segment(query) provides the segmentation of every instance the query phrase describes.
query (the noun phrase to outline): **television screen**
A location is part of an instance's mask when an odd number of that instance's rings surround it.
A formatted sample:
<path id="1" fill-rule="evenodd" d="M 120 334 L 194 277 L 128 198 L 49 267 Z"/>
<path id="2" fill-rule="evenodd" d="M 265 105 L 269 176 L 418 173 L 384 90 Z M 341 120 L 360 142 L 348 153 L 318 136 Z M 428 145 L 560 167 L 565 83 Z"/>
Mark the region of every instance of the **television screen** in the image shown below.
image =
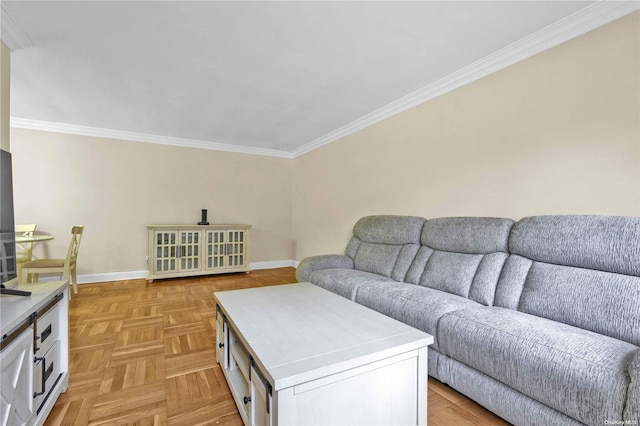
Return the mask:
<path id="1" fill-rule="evenodd" d="M 4 283 L 10 280 L 17 278 L 16 263 L 15 232 L 12 175 L 12 167 L 11 154 L 3 150 L 0 150 L 0 283 Z"/>

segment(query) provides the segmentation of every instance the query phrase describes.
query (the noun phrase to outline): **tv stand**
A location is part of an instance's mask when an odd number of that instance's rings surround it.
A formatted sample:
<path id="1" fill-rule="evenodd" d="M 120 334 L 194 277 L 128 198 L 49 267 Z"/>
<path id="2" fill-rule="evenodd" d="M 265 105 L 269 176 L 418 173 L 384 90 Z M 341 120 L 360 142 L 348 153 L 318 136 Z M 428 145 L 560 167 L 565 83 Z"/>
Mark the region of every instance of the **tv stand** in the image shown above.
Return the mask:
<path id="1" fill-rule="evenodd" d="M 27 287 L 32 297 L 0 297 L 0 383 L 2 383 L 2 395 L 0 402 L 1 424 L 33 426 L 43 425 L 60 394 L 67 390 L 69 378 L 68 362 L 69 358 L 68 345 L 68 307 L 69 285 L 68 281 L 50 281 L 25 285 L 21 285 L 16 289 L 2 289 L 6 290 L 20 290 Z"/>

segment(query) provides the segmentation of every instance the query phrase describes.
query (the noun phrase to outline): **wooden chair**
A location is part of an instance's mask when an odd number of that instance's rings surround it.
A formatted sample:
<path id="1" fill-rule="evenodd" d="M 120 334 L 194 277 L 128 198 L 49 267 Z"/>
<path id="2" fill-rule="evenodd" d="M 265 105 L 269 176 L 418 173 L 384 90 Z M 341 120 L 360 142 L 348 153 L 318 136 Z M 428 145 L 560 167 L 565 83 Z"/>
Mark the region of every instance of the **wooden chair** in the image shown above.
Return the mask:
<path id="1" fill-rule="evenodd" d="M 78 254 L 84 226 L 73 226 L 71 230 L 72 238 L 68 249 L 66 258 L 62 259 L 40 259 L 27 262 L 22 265 L 22 269 L 20 277 L 20 282 L 31 282 L 30 275 L 37 283 L 40 273 L 59 273 L 63 274 L 63 279 L 69 280 L 71 276 L 71 282 L 73 285 L 74 293 L 77 294 L 77 287 L 76 264 Z"/>
<path id="2" fill-rule="evenodd" d="M 21 277 L 21 268 L 23 263 L 28 262 L 32 260 L 33 242 L 29 242 L 27 243 L 16 243 L 16 252 L 17 274 L 18 277 Z M 35 224 L 22 224 L 18 225 L 15 225 L 15 230 L 16 236 L 21 236 L 32 237 L 37 225 Z"/>

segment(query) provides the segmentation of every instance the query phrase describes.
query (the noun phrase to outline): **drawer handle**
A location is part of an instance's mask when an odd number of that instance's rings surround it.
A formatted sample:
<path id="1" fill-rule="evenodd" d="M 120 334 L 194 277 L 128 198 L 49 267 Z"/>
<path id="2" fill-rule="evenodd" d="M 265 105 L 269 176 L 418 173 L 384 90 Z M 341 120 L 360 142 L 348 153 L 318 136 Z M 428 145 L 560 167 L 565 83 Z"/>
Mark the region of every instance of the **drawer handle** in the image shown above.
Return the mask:
<path id="1" fill-rule="evenodd" d="M 41 341 L 42 344 L 51 334 L 52 332 L 52 326 L 50 323 L 49 326 L 42 332 L 40 341 Z"/>
<path id="2" fill-rule="evenodd" d="M 41 362 L 42 369 L 41 380 L 41 392 L 34 392 L 33 397 L 34 399 L 38 396 L 42 395 L 45 393 L 46 381 L 45 374 L 46 376 L 46 360 L 44 357 L 40 358 L 41 357 L 35 357 L 33 362 Z"/>
<path id="3" fill-rule="evenodd" d="M 251 401 L 251 397 L 247 396 L 246 395 L 243 399 L 245 405 L 249 403 Z"/>
<path id="4" fill-rule="evenodd" d="M 224 344 L 223 343 L 219 343 L 218 346 L 220 349 L 224 347 Z"/>
<path id="5" fill-rule="evenodd" d="M 44 376 L 44 382 L 46 382 L 46 379 L 47 381 L 53 372 L 54 366 L 53 360 L 46 370 Z"/>
<path id="6" fill-rule="evenodd" d="M 34 392 L 33 397 L 34 399 L 38 396 L 43 395 L 46 391 L 46 382 L 49 378 L 53 372 L 54 367 L 54 363 L 52 361 L 47 369 L 46 366 L 46 357 L 38 358 L 40 357 L 35 357 L 34 361 L 39 362 L 40 360 L 42 366 L 41 383 L 41 392 Z"/>

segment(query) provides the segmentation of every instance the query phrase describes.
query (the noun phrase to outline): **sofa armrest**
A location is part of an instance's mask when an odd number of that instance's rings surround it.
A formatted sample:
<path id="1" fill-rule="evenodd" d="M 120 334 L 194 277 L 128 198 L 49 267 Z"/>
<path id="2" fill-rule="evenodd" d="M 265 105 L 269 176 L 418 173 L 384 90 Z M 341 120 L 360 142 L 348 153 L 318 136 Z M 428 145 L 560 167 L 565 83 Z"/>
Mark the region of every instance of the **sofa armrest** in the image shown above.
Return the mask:
<path id="1" fill-rule="evenodd" d="M 630 377 L 630 383 L 627 392 L 627 400 L 624 412 L 624 416 L 625 424 L 629 424 L 640 425 L 640 349 L 635 354 L 630 363 L 628 368 L 628 372 Z"/>
<path id="2" fill-rule="evenodd" d="M 353 269 L 354 265 L 353 260 L 349 257 L 345 255 L 321 255 L 317 256 L 314 256 L 303 259 L 298 266 L 296 272 L 296 277 L 299 282 L 305 282 L 309 280 L 311 273 L 317 270 L 324 269 L 338 268 Z"/>

